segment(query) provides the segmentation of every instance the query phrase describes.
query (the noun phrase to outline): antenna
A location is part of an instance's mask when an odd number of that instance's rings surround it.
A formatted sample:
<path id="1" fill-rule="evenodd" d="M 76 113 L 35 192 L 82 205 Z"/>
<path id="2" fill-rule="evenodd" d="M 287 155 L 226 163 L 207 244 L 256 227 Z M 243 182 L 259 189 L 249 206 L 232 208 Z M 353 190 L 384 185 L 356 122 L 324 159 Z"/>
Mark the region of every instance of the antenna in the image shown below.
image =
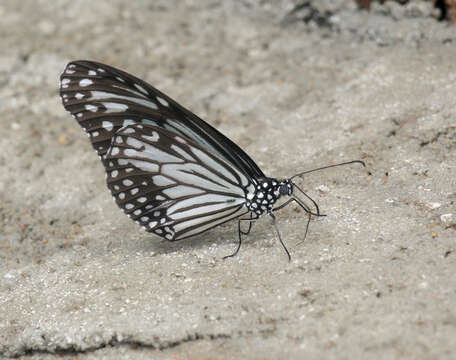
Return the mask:
<path id="1" fill-rule="evenodd" d="M 302 175 L 317 171 L 326 169 L 330 168 L 335 167 L 346 165 L 357 163 L 361 164 L 364 167 L 366 167 L 365 163 L 363 161 L 359 160 L 352 160 L 354 161 L 350 161 L 332 165 L 322 167 L 306 171 L 299 173 L 291 177 L 290 180 L 291 180 L 296 177 L 302 176 Z"/>

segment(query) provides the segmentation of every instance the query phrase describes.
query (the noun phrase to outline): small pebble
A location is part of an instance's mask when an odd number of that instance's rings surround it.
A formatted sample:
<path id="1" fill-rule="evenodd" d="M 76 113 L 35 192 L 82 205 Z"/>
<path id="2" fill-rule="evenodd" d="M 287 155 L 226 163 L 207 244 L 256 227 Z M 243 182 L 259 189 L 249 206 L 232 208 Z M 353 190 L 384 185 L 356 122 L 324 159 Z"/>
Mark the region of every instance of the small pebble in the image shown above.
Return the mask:
<path id="1" fill-rule="evenodd" d="M 443 214 L 440 216 L 440 220 L 442 224 L 443 225 L 447 228 L 451 227 L 451 226 L 455 225 L 455 220 L 454 222 L 453 214 L 451 213 L 446 213 L 448 214 Z"/>
<path id="2" fill-rule="evenodd" d="M 441 203 L 435 202 L 429 202 L 431 203 L 427 203 L 426 206 L 430 209 L 436 209 L 440 207 L 441 205 Z"/>

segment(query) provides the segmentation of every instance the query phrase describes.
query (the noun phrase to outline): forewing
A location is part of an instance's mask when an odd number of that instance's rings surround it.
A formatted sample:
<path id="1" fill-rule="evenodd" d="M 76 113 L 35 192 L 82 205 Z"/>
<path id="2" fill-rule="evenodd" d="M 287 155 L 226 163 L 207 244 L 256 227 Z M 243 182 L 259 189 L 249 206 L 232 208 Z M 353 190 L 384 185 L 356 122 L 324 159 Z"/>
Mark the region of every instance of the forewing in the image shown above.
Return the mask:
<path id="1" fill-rule="evenodd" d="M 208 151 L 203 147 L 189 139 L 184 138 L 168 130 L 155 126 L 140 124 L 133 124 L 120 129 L 115 135 L 106 157 L 107 184 L 118 205 L 129 216 L 147 230 L 170 240 L 177 240 L 200 233 L 229 220 L 247 213 L 245 202 L 246 190 L 252 186 L 250 180 L 241 172 L 222 159 Z"/>
<path id="2" fill-rule="evenodd" d="M 104 64 L 88 61 L 75 61 L 69 63 L 61 76 L 60 87 L 61 98 L 64 106 L 75 118 L 88 134 L 92 144 L 106 166 L 104 157 L 111 143 L 111 139 L 119 128 L 136 123 L 148 124 L 166 129 L 191 140 L 215 154 L 222 159 L 236 167 L 246 175 L 257 178 L 265 176 L 255 163 L 246 153 L 230 140 L 214 128 L 167 96 L 147 83 L 129 74 Z"/>

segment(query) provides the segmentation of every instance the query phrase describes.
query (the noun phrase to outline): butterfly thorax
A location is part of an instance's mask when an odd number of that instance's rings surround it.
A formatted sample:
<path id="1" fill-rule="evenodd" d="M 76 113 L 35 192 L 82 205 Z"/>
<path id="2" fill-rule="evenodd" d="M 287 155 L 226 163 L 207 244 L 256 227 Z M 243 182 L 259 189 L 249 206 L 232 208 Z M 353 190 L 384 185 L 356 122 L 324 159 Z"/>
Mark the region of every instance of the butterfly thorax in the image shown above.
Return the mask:
<path id="1" fill-rule="evenodd" d="M 246 195 L 246 207 L 251 211 L 259 215 L 272 210 L 273 206 L 282 195 L 291 195 L 293 191 L 293 183 L 288 179 L 282 180 L 278 180 L 271 178 L 258 179 L 258 182 L 255 188 L 254 192 L 248 192 Z"/>

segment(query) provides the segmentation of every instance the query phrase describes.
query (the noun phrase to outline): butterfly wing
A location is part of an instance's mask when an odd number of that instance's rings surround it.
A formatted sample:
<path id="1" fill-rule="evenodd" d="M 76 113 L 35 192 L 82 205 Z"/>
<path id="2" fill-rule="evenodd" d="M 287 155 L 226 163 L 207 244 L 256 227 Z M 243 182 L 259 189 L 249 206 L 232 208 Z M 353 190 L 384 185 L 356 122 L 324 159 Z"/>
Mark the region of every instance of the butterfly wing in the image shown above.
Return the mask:
<path id="1" fill-rule="evenodd" d="M 177 240 L 198 234 L 222 223 L 245 214 L 249 211 L 245 206 L 247 189 L 253 186 L 250 180 L 240 171 L 227 162 L 190 139 L 182 137 L 175 133 L 160 127 L 143 124 L 133 124 L 118 130 L 106 155 L 107 184 L 118 205 L 129 216 L 147 230 L 170 240 Z"/>
<path id="2" fill-rule="evenodd" d="M 61 76 L 60 83 L 60 92 L 64 108 L 68 110 L 88 134 L 93 146 L 105 164 L 104 157 L 111 143 L 111 139 L 119 128 L 136 123 L 148 124 L 168 130 L 191 140 L 215 154 L 221 159 L 231 164 L 248 176 L 256 178 L 266 177 L 252 159 L 241 149 L 224 135 L 195 115 L 161 92 L 140 79 L 120 70 L 104 64 L 88 61 L 75 61 L 68 64 Z"/>

